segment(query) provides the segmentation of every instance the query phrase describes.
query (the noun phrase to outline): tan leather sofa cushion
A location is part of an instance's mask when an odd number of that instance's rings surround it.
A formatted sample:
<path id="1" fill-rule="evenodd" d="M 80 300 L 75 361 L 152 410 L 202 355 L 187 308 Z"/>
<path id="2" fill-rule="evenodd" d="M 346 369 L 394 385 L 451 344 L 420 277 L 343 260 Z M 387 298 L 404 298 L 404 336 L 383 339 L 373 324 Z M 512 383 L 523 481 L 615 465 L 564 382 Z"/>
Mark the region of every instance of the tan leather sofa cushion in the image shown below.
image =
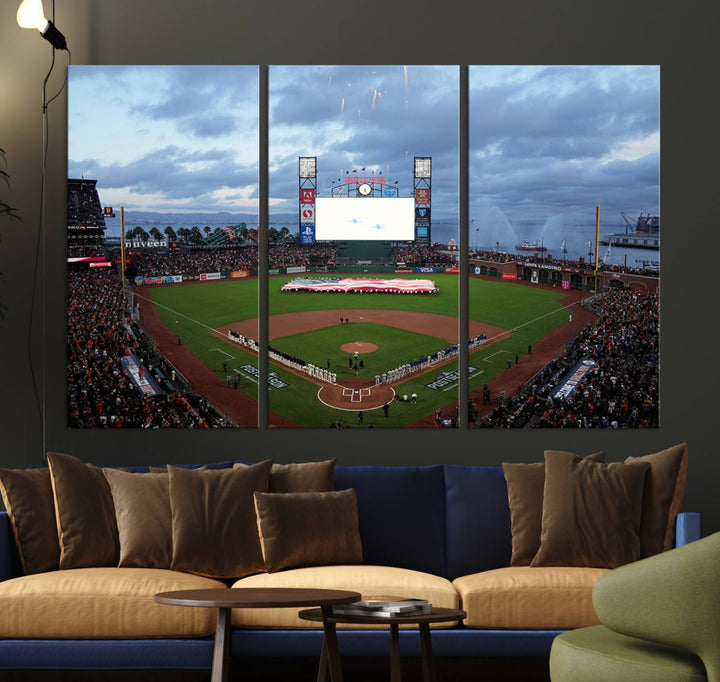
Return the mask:
<path id="1" fill-rule="evenodd" d="M 215 631 L 217 612 L 213 609 L 161 605 L 154 602 L 154 595 L 162 591 L 226 587 L 223 583 L 202 577 L 161 569 L 101 567 L 57 571 L 26 576 L 0 582 L 0 638 L 126 638 L 207 636 Z"/>
<path id="2" fill-rule="evenodd" d="M 455 580 L 453 584 L 460 596 L 460 607 L 467 612 L 468 616 L 464 623 L 467 627 L 480 628 L 547 629 L 562 629 L 582 627 L 599 624 L 592 603 L 592 589 L 595 582 L 607 569 L 575 567 L 523 567 L 497 569 L 461 577 Z"/>
<path id="3" fill-rule="evenodd" d="M 407 569 L 369 565 L 335 566 L 310 567 L 250 576 L 237 581 L 232 587 L 282 587 L 340 589 L 359 592 L 365 598 L 376 596 L 392 596 L 428 599 L 434 606 L 453 608 L 458 606 L 457 594 L 451 583 L 445 578 Z M 317 628 L 321 625 L 299 619 L 297 614 L 300 609 L 279 608 L 275 609 L 233 609 L 232 625 L 244 627 L 293 628 Z M 381 628 L 387 626 L 355 625 L 345 625 L 339 624 L 337 628 Z M 437 626 L 451 627 L 454 622 Z"/>

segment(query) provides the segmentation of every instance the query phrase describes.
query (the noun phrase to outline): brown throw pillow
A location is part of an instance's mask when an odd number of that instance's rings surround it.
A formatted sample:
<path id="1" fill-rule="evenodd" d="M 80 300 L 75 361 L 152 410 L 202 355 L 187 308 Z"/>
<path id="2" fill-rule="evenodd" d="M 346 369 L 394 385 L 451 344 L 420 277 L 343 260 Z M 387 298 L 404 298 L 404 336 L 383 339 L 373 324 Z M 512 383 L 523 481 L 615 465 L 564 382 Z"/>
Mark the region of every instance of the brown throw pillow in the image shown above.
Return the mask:
<path id="1" fill-rule="evenodd" d="M 194 470 L 168 466 L 170 499 L 172 518 L 173 569 L 213 578 L 237 578 L 263 571 L 265 567 L 262 557 L 255 514 L 253 492 L 266 492 L 272 459 L 240 469 Z"/>
<path id="2" fill-rule="evenodd" d="M 59 569 L 107 566 L 117 566 L 119 558 L 119 542 L 117 525 L 110 487 L 101 469 L 67 454 L 47 453 L 53 492 L 60 550 Z"/>
<path id="3" fill-rule="evenodd" d="M 545 475 L 545 463 L 522 464 L 501 463 L 507 484 L 511 519 L 512 547 L 511 566 L 529 566 L 540 546 Z M 602 451 L 587 456 L 591 461 L 604 462 L 606 457 Z"/>
<path id="4" fill-rule="evenodd" d="M 646 462 L 651 466 L 646 479 L 643 497 L 643 508 L 640 528 L 641 556 L 646 557 L 671 549 L 674 545 L 676 517 L 682 507 L 687 479 L 687 444 L 683 443 L 659 452 L 639 457 L 628 457 L 625 462 Z"/>
<path id="5" fill-rule="evenodd" d="M 543 506 L 541 545 L 530 566 L 575 566 L 613 568 L 637 560 L 640 556 L 640 543 L 639 532 L 645 476 L 650 465 L 644 462 L 603 464 L 563 452 L 545 452 L 546 471 Z"/>
<path id="6" fill-rule="evenodd" d="M 268 491 L 272 493 L 321 492 L 334 490 L 334 473 L 336 458 L 325 461 L 283 464 L 273 463 L 271 470 Z M 243 468 L 248 465 L 240 463 L 235 463 L 233 468 Z"/>
<path id="7" fill-rule="evenodd" d="M 358 509 L 355 490 L 350 489 L 340 491 L 309 493 L 254 493 L 255 505 L 263 555 L 269 573 L 288 568 L 306 566 L 362 563 L 362 550 L 359 532 Z"/>
<path id="8" fill-rule="evenodd" d="M 109 483 L 111 489 L 119 532 L 120 554 L 118 565 L 122 567 L 132 567 L 170 569 L 172 561 L 172 519 L 169 494 L 169 478 L 167 473 L 130 473 L 118 470 L 104 469 L 104 474 Z"/>
<path id="9" fill-rule="evenodd" d="M 48 468 L 38 468 L 25 470 L 0 469 L 0 492 L 10 520 L 25 575 L 57 570 L 59 565 L 60 551 L 50 475 Z"/>

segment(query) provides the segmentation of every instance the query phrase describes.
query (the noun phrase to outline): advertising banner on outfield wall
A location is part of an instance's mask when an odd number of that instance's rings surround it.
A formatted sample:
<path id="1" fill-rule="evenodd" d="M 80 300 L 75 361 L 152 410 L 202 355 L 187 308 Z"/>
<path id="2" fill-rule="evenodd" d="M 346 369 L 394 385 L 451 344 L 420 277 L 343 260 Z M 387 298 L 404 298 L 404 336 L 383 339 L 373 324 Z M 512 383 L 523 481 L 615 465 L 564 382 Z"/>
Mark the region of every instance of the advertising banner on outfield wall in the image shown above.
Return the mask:
<path id="1" fill-rule="evenodd" d="M 460 272 L 460 271 L 459 267 L 446 267 L 445 269 L 445 273 L 451 273 L 456 274 Z"/>
<path id="2" fill-rule="evenodd" d="M 276 275 L 281 274 L 285 271 L 284 270 L 283 268 L 272 268 L 268 270 L 268 274 L 271 275 Z"/>
<path id="3" fill-rule="evenodd" d="M 517 280 L 517 273 L 509 272 L 503 272 L 502 275 L 502 279 L 505 280 Z"/>
<path id="4" fill-rule="evenodd" d="M 438 272 L 438 268 L 436 267 L 417 267 L 413 270 L 417 273 L 436 273 Z"/>
<path id="5" fill-rule="evenodd" d="M 171 276 L 147 277 L 139 276 L 134 279 L 135 286 L 152 285 L 157 285 L 181 283 L 183 280 L 183 275 L 173 275 Z"/>
<path id="6" fill-rule="evenodd" d="M 306 272 L 307 270 L 306 266 L 293 266 L 295 267 L 290 267 L 286 268 L 286 272 L 289 274 L 293 274 Z"/>
<path id="7" fill-rule="evenodd" d="M 236 279 L 234 278 L 246 278 L 250 276 L 250 272 L 247 270 L 241 270 L 239 271 L 233 271 L 229 272 L 230 278 Z"/>
<path id="8" fill-rule="evenodd" d="M 201 273 L 200 276 L 200 280 L 203 281 L 213 280 L 217 280 L 221 279 L 221 273 L 219 272 L 216 272 L 212 273 Z"/>

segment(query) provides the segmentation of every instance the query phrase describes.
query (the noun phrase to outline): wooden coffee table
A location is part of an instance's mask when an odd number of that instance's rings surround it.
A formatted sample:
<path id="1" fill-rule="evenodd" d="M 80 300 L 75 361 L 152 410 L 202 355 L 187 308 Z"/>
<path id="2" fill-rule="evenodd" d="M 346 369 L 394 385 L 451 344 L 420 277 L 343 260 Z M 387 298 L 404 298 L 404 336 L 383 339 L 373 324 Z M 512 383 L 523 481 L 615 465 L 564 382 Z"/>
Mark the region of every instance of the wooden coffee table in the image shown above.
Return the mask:
<path id="1" fill-rule="evenodd" d="M 337 623 L 364 624 L 381 624 L 390 626 L 390 654 L 391 682 L 401 682 L 401 669 L 399 639 L 399 624 L 417 624 L 419 627 L 422 651 L 423 682 L 435 682 L 436 676 L 429 624 L 461 620 L 467 617 L 466 612 L 456 609 L 433 607 L 429 613 L 412 615 L 400 615 L 392 617 L 333 615 L 331 606 L 301 611 L 298 616 L 302 619 L 312 621 L 322 621 L 325 635 L 317 680 L 323 682 L 327 679 L 327 670 L 330 669 L 332 682 L 337 682 L 338 679 L 333 672 L 333 660 L 339 661 L 339 653 L 335 628 Z"/>
<path id="2" fill-rule="evenodd" d="M 231 612 L 233 608 L 267 608 L 321 606 L 318 613 L 331 617 L 331 605 L 351 603 L 362 598 L 358 592 L 326 589 L 276 588 L 233 588 L 231 589 L 205 589 L 164 592 L 155 595 L 155 601 L 162 604 L 190 607 L 218 608 L 218 613 L 213 658 L 211 682 L 227 682 L 228 678 L 230 654 Z M 332 625 L 332 633 L 328 633 L 329 623 L 325 628 L 325 640 L 332 643 L 334 653 L 325 659 L 330 666 L 332 682 L 342 682 L 342 677 L 334 625 Z"/>

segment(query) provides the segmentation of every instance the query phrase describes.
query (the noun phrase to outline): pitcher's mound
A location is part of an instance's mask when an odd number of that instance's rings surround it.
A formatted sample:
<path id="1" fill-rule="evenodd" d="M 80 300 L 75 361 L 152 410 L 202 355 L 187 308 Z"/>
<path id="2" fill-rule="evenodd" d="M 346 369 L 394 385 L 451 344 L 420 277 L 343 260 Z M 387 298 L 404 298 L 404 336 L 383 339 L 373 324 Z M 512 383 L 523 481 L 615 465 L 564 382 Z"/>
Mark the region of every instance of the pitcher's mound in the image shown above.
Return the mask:
<path id="1" fill-rule="evenodd" d="M 342 345 L 340 348 L 343 352 L 350 353 L 358 352 L 360 354 L 367 354 L 375 352 L 378 350 L 378 346 L 375 344 L 367 342 L 350 342 Z"/>

